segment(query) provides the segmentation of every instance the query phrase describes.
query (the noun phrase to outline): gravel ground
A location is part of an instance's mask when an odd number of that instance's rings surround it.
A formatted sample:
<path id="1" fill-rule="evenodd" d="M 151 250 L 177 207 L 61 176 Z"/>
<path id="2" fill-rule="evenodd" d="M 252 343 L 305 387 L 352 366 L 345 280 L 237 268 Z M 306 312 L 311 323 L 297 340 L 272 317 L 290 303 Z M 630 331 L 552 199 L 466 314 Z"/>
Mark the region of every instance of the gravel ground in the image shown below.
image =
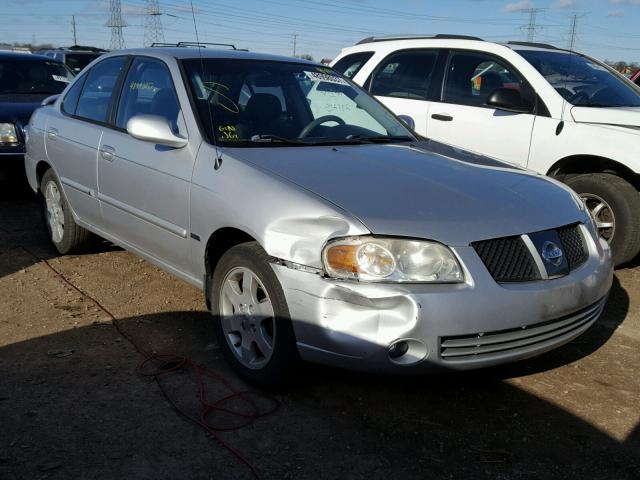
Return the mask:
<path id="1" fill-rule="evenodd" d="M 596 325 L 576 341 L 541 357 L 505 367 L 447 376 L 394 377 L 367 375 L 315 366 L 307 367 L 298 384 L 273 394 L 281 406 L 277 411 L 241 429 L 220 434 L 220 438 L 246 455 L 266 479 L 298 478 L 303 479 L 473 478 L 478 479 L 640 479 L 640 266 L 619 269 L 607 309 Z M 111 318 L 86 296 L 65 284 L 54 272 L 27 252 L 48 260 L 55 269 L 113 313 L 125 334 L 147 351 L 170 352 L 191 357 L 229 380 L 236 388 L 247 389 L 225 365 L 211 331 L 203 297 L 199 291 L 130 254 L 107 244 L 96 245 L 95 253 L 60 258 L 46 241 L 36 200 L 19 188 L 3 188 L 0 203 L 0 479 L 138 478 L 249 479 L 252 473 L 207 433 L 178 415 L 162 394 L 157 383 L 136 373 L 142 358 L 114 326 Z M 199 416 L 194 377 L 184 371 L 163 378 L 162 386 L 184 411 Z M 206 389 L 211 397 L 226 395 L 219 381 L 209 380 Z"/>

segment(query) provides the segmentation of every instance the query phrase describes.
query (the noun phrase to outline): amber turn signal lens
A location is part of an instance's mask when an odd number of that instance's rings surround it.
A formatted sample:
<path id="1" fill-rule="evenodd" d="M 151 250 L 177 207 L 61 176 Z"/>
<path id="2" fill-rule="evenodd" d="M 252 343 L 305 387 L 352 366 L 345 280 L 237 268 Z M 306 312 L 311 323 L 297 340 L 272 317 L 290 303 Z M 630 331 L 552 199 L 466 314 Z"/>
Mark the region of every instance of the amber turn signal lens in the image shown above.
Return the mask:
<path id="1" fill-rule="evenodd" d="M 337 245 L 329 248 L 326 252 L 326 261 L 329 267 L 334 270 L 354 273 L 358 272 L 358 265 L 356 255 L 357 246 L 353 245 Z"/>

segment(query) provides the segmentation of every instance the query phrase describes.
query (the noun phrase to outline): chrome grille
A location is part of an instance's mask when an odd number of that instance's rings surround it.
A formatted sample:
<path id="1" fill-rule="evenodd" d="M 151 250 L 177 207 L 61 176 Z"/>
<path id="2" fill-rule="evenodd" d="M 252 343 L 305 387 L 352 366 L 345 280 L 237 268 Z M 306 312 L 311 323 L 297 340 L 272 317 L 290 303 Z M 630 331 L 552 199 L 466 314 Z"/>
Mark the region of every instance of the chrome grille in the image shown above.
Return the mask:
<path id="1" fill-rule="evenodd" d="M 542 346 L 546 343 L 553 344 L 580 334 L 590 326 L 600 315 L 606 302 L 606 298 L 576 313 L 554 320 L 512 329 L 457 336 L 442 337 L 440 341 L 440 356 L 444 362 L 461 363 L 494 357 L 507 354 L 526 353 L 527 350 L 537 346 Z"/>

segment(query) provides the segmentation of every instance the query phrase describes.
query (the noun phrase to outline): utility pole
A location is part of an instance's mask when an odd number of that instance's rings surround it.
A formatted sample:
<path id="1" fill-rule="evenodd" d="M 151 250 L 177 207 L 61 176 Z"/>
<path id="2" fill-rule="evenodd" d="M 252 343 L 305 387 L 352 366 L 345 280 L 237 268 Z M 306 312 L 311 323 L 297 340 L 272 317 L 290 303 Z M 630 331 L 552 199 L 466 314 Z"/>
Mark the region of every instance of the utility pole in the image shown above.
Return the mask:
<path id="1" fill-rule="evenodd" d="M 527 32 L 527 42 L 533 42 L 537 28 L 537 15 L 546 9 L 540 8 L 530 8 L 524 11 L 529 12 L 529 23 L 524 27 Z"/>
<path id="2" fill-rule="evenodd" d="M 72 25 L 73 41 L 73 45 L 78 45 L 77 38 L 76 28 L 75 15 L 72 15 Z"/>
<path id="3" fill-rule="evenodd" d="M 160 43 L 165 41 L 161 19 L 162 12 L 160 11 L 159 0 L 146 0 L 146 11 L 144 31 L 144 46 L 149 46 L 155 43 L 160 42 Z"/>
<path id="4" fill-rule="evenodd" d="M 296 54 L 297 42 L 297 38 L 298 34 L 293 34 L 293 55 L 295 58 Z"/>
<path id="5" fill-rule="evenodd" d="M 590 12 L 580 13 L 575 13 L 571 16 L 571 20 L 568 39 L 568 46 L 569 50 L 573 51 L 577 40 L 578 32 L 578 25 L 579 19 L 587 15 Z"/>
<path id="6" fill-rule="evenodd" d="M 577 28 L 578 14 L 573 14 L 572 16 L 570 29 L 569 44 L 569 50 L 573 50 L 575 45 L 575 41 L 576 33 Z"/>
<path id="7" fill-rule="evenodd" d="M 110 0 L 110 17 L 105 25 L 111 29 L 111 33 L 110 50 L 118 50 L 126 48 L 123 36 L 123 27 L 128 26 L 122 17 L 121 6 L 121 0 Z"/>

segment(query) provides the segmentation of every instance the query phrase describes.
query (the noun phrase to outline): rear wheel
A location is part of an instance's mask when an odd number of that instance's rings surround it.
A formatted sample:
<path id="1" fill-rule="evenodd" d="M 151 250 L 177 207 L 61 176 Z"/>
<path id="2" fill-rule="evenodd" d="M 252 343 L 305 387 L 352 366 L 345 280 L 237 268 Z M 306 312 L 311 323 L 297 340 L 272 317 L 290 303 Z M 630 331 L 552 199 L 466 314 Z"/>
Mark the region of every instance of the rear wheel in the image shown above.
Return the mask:
<path id="1" fill-rule="evenodd" d="M 48 235 L 51 241 L 59 253 L 64 254 L 76 253 L 86 248 L 90 243 L 91 237 L 91 233 L 87 230 L 77 225 L 73 217 L 71 210 L 53 170 L 49 169 L 43 176 L 40 189 L 41 193 L 41 206 L 44 220 Z"/>
<path id="2" fill-rule="evenodd" d="M 268 256 L 256 241 L 233 247 L 222 256 L 215 270 L 211 284 L 211 298 L 214 326 L 225 357 L 234 370 L 245 380 L 266 385 L 274 385 L 286 383 L 296 371 L 299 364 L 295 338 L 285 297 L 279 282 L 268 261 Z"/>
<path id="3" fill-rule="evenodd" d="M 627 181 L 613 174 L 600 173 L 573 176 L 567 179 L 566 183 L 581 196 L 590 212 L 600 235 L 610 244 L 615 265 L 617 266 L 632 260 L 640 251 L 640 193 Z"/>

